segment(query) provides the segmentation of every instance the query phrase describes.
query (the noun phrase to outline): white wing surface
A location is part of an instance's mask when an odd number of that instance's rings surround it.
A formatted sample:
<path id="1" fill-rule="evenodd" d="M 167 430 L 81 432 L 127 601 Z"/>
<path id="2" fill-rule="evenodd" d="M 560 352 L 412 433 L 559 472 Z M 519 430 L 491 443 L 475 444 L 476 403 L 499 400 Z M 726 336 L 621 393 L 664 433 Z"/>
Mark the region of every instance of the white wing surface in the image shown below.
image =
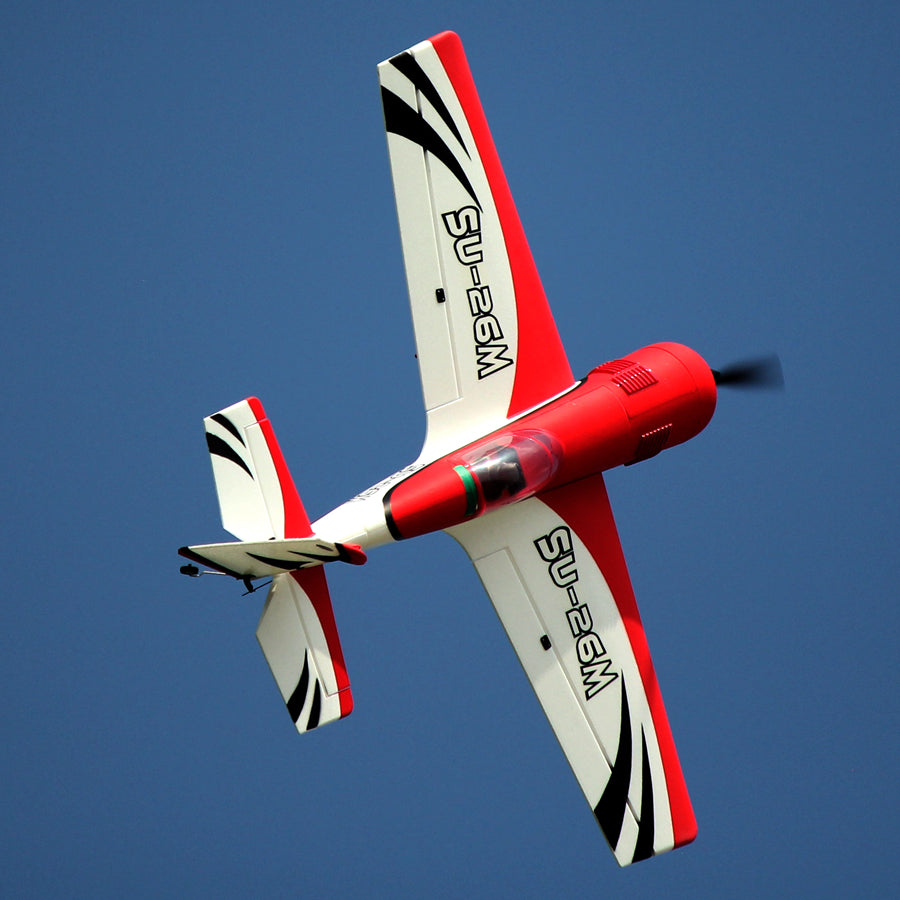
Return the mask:
<path id="1" fill-rule="evenodd" d="M 293 722 L 300 733 L 347 716 L 352 710 L 352 697 L 323 570 L 316 568 L 275 576 L 257 627 L 257 638 Z"/>
<path id="2" fill-rule="evenodd" d="M 242 541 L 263 541 L 271 538 L 302 537 L 311 534 L 308 520 L 277 442 L 271 425 L 259 400 L 252 396 L 204 419 L 207 443 L 211 459 L 223 526 Z"/>
<path id="3" fill-rule="evenodd" d="M 182 547 L 178 552 L 183 556 L 196 562 L 241 579 L 255 579 L 312 567 L 335 561 L 341 561 L 362 564 L 366 561 L 366 555 L 356 546 L 331 542 L 316 536 L 306 538 L 278 540 L 274 539 L 258 542 L 230 542 Z"/>
<path id="4" fill-rule="evenodd" d="M 433 459 L 492 430 L 571 387 L 574 381 L 489 132 L 458 36 L 447 31 L 379 65 L 379 73 L 392 174 L 427 417 L 427 435 L 420 460 Z"/>
<path id="5" fill-rule="evenodd" d="M 602 480 L 600 475 L 499 510 L 450 530 L 472 560 L 579 783 L 619 864 L 627 865 L 689 842 L 696 835 L 696 826 Z"/>

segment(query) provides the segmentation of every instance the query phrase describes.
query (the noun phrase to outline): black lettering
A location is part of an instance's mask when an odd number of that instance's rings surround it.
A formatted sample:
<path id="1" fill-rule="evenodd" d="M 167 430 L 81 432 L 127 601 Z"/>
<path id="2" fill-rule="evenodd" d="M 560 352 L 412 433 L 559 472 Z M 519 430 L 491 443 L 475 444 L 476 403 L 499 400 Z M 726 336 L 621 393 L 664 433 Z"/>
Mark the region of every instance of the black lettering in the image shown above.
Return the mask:
<path id="1" fill-rule="evenodd" d="M 506 344 L 479 344 L 475 346 L 478 370 L 477 374 L 479 380 L 489 376 L 513 364 L 513 360 L 503 355 L 510 350 Z"/>
<path id="2" fill-rule="evenodd" d="M 534 541 L 535 546 L 542 560 L 546 562 L 551 562 L 555 560 L 561 555 L 572 551 L 571 534 L 568 528 L 564 526 L 559 526 L 549 533 Z"/>
<path id="3" fill-rule="evenodd" d="M 480 211 L 475 206 L 467 206 L 458 210 L 442 214 L 442 219 L 449 235 L 456 238 L 474 234 L 481 234 Z"/>
<path id="4" fill-rule="evenodd" d="M 579 661 L 582 665 L 590 665 L 606 655 L 606 650 L 601 640 L 593 631 L 580 635 L 576 640 L 576 650 Z"/>
<path id="5" fill-rule="evenodd" d="M 488 285 L 481 287 L 474 287 L 467 290 L 467 295 L 470 311 L 473 317 L 492 312 L 493 307 L 492 298 Z"/>
<path id="6" fill-rule="evenodd" d="M 585 689 L 585 698 L 589 700 L 600 691 L 617 679 L 618 673 L 609 671 L 613 661 L 608 657 L 592 665 L 581 665 L 582 682 Z"/>
<path id="7" fill-rule="evenodd" d="M 576 638 L 583 634 L 591 632 L 592 628 L 592 620 L 589 609 L 583 604 L 567 611 L 567 616 L 572 636 Z"/>
<path id="8" fill-rule="evenodd" d="M 585 699 L 589 700 L 617 678 L 619 673 L 611 670 L 612 662 L 601 639 L 593 629 L 593 620 L 588 605 L 579 601 L 575 585 L 578 581 L 578 573 L 570 528 L 559 526 L 532 542 L 540 557 L 547 565 L 548 574 L 556 587 L 563 590 L 572 607 L 565 611 L 570 631 L 575 641 L 576 654 L 579 664 Z"/>
<path id="9" fill-rule="evenodd" d="M 578 579 L 578 573 L 575 561 L 574 553 L 570 553 L 553 562 L 549 567 L 549 572 L 554 583 L 557 587 L 566 588 L 570 585 L 574 584 Z"/>
<path id="10" fill-rule="evenodd" d="M 481 315 L 474 320 L 473 329 L 476 342 L 481 345 L 501 339 L 503 335 L 499 322 L 494 315 Z"/>
<path id="11" fill-rule="evenodd" d="M 473 235 L 457 238 L 454 242 L 454 250 L 459 262 L 466 266 L 473 266 L 483 261 L 483 254 L 481 250 L 481 233 Z"/>
<path id="12" fill-rule="evenodd" d="M 442 214 L 442 220 L 447 231 L 454 239 L 454 250 L 458 260 L 464 265 L 471 266 L 482 262 L 480 214 L 477 208 L 473 206 L 468 206 L 455 211 Z"/>

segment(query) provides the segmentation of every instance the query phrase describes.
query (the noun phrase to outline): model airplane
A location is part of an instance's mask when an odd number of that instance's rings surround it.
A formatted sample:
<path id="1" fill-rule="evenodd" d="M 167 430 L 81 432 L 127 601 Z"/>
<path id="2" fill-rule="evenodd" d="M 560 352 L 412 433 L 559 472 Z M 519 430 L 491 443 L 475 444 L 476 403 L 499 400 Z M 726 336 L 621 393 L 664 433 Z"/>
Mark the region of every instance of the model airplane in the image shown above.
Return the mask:
<path id="1" fill-rule="evenodd" d="M 351 693 L 322 564 L 334 560 L 360 564 L 376 546 L 443 529 L 455 537 L 472 560 L 617 861 L 622 866 L 679 847 L 695 838 L 696 826 L 607 496 L 602 471 L 647 459 L 698 434 L 710 420 L 716 404 L 717 381 L 746 381 L 745 370 L 718 377 L 696 352 L 675 343 L 655 344 L 602 364 L 577 381 L 571 372 L 496 153 L 458 36 L 444 32 L 384 62 L 378 70 L 427 420 L 426 438 L 419 459 L 310 524 L 260 402 L 248 398 L 204 420 L 224 527 L 239 541 L 181 548 L 181 556 L 252 585 L 254 578 L 273 578 L 256 634 L 294 724 L 301 733 L 351 713 Z"/>

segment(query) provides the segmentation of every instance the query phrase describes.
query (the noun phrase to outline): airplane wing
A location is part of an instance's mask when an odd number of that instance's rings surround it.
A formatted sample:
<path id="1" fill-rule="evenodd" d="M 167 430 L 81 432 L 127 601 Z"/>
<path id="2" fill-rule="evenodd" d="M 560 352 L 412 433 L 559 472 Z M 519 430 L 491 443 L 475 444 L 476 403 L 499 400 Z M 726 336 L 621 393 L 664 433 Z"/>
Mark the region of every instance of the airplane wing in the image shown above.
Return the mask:
<path id="1" fill-rule="evenodd" d="M 515 504 L 449 530 L 472 560 L 579 783 L 619 864 L 624 866 L 690 842 L 696 836 L 696 825 L 601 474 Z"/>
<path id="2" fill-rule="evenodd" d="M 427 435 L 420 460 L 429 461 L 486 433 L 573 386 L 573 378 L 490 135 L 459 37 L 446 31 L 386 61 L 378 66 L 390 160 L 427 417 Z"/>

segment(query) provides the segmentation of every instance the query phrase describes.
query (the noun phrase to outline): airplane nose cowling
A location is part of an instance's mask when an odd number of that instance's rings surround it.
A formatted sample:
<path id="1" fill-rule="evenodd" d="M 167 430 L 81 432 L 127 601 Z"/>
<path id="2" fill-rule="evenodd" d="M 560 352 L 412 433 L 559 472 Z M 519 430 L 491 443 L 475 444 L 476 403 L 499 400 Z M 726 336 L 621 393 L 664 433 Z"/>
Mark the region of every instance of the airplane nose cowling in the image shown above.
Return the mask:
<path id="1" fill-rule="evenodd" d="M 638 349 L 626 358 L 613 360 L 593 369 L 577 389 L 534 415 L 534 425 L 557 436 L 562 446 L 562 464 L 551 486 L 562 484 L 622 465 L 633 464 L 686 441 L 700 432 L 710 420 L 716 405 L 716 387 L 711 369 L 696 352 L 681 344 L 661 343 Z"/>
<path id="2" fill-rule="evenodd" d="M 611 382 L 624 393 L 624 405 L 632 426 L 632 435 L 638 439 L 635 455 L 627 464 L 648 458 L 660 451 L 680 444 L 697 435 L 709 423 L 716 406 L 717 390 L 712 370 L 699 354 L 687 346 L 670 342 L 654 344 L 637 351 L 629 357 L 635 367 L 612 375 Z M 655 379 L 656 384 L 648 384 L 644 390 L 644 378 Z"/>

